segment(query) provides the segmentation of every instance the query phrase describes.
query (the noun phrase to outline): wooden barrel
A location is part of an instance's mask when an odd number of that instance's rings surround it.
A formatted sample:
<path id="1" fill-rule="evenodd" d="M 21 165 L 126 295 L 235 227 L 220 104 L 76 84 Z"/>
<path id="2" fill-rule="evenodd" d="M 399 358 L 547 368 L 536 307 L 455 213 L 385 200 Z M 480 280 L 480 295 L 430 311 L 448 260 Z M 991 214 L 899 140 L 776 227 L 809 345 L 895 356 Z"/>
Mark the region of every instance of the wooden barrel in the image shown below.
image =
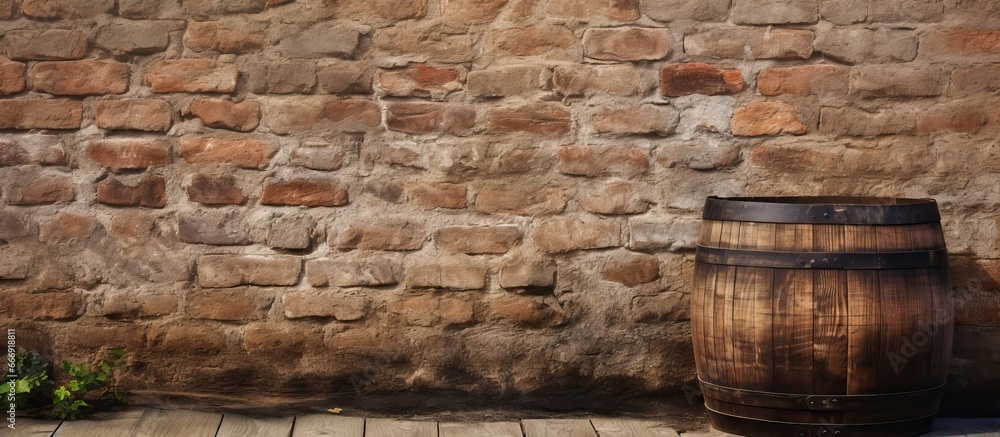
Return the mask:
<path id="1" fill-rule="evenodd" d="M 936 201 L 921 199 L 823 197 L 709 198 L 706 203 L 696 260 L 691 320 L 698 375 L 711 423 L 716 428 L 733 434 L 757 436 L 911 436 L 928 431 L 939 405 L 951 352 L 953 309 L 945 246 Z"/>

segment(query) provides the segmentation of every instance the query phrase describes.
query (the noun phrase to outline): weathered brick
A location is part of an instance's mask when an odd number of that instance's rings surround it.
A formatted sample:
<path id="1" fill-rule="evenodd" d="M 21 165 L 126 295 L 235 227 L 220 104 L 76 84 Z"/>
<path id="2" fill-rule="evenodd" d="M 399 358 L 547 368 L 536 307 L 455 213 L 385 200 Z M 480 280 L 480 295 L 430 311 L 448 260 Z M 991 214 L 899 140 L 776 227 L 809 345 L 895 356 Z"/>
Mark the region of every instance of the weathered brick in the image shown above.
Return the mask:
<path id="1" fill-rule="evenodd" d="M 29 278 L 29 269 L 31 261 L 29 256 L 25 254 L 11 254 L 0 260 L 0 280 L 23 280 Z"/>
<path id="2" fill-rule="evenodd" d="M 462 89 L 461 71 L 455 69 L 436 67 L 428 64 L 420 63 L 418 64 L 411 64 L 402 69 L 398 69 L 382 71 L 378 76 L 379 87 L 389 96 L 399 96 L 430 97 L 436 99 L 442 99 L 447 95 Z"/>
<path id="3" fill-rule="evenodd" d="M 118 320 L 125 320 L 160 317 L 175 313 L 179 307 L 179 299 L 176 295 L 165 293 L 160 294 L 142 293 L 125 291 L 115 293 L 109 292 L 104 294 L 101 315 L 108 318 Z"/>
<path id="4" fill-rule="evenodd" d="M 314 144 L 312 145 L 304 145 L 293 150 L 289 157 L 289 164 L 315 170 L 330 171 L 338 170 L 349 164 L 354 155 L 352 151 L 347 149 L 347 147 L 334 147 L 323 144 Z"/>
<path id="5" fill-rule="evenodd" d="M 285 206 L 329 207 L 346 205 L 350 201 L 347 186 L 336 177 L 311 177 L 269 178 L 265 180 L 260 203 L 264 205 Z"/>
<path id="6" fill-rule="evenodd" d="M 283 38 L 277 46 L 277 50 L 286 57 L 293 58 L 322 58 L 326 57 L 351 58 L 361 45 L 362 29 L 356 25 L 343 22 L 332 22 L 330 23 L 320 23 L 308 28 L 297 34 Z"/>
<path id="7" fill-rule="evenodd" d="M 476 290 L 485 288 L 487 271 L 485 265 L 480 261 L 469 258 L 463 258 L 450 261 L 430 261 L 414 263 L 407 269 L 406 284 L 408 288 L 425 288 L 459 290 Z"/>
<path id="8" fill-rule="evenodd" d="M 924 32 L 920 48 L 922 54 L 926 54 L 930 57 L 937 58 L 954 56 L 979 58 L 986 57 L 993 57 L 1000 49 L 1000 29 L 995 28 L 995 23 L 993 28 L 957 28 Z"/>
<path id="9" fill-rule="evenodd" d="M 658 28 L 623 27 L 621 28 L 590 28 L 584 33 L 583 42 L 585 56 L 594 59 L 617 61 L 650 61 L 662 59 L 672 54 L 673 39 L 669 29 Z"/>
<path id="10" fill-rule="evenodd" d="M 234 102 L 230 100 L 198 99 L 191 103 L 189 110 L 191 114 L 200 119 L 205 126 L 213 128 L 224 129 L 240 132 L 250 132 L 256 129 L 259 125 L 261 117 L 261 104 L 255 100 L 244 100 L 240 102 Z"/>
<path id="11" fill-rule="evenodd" d="M 942 95 L 947 85 L 946 78 L 942 71 L 929 67 L 896 67 L 890 68 L 880 65 L 867 65 L 853 68 L 850 75 L 850 88 L 853 95 L 863 98 L 896 97 L 928 97 Z"/>
<path id="12" fill-rule="evenodd" d="M 188 23 L 184 38 L 185 46 L 196 52 L 203 52 L 210 51 L 222 53 L 246 53 L 261 49 L 263 45 L 266 27 L 262 24 L 254 25 L 244 22 L 206 21 L 193 21 Z"/>
<path id="13" fill-rule="evenodd" d="M 524 66 L 507 66 L 482 70 L 470 71 L 467 76 L 468 87 L 467 91 L 469 95 L 480 97 L 499 97 L 536 92 L 541 90 L 546 86 L 548 70 L 538 66 L 528 65 Z"/>
<path id="14" fill-rule="evenodd" d="M 536 288 L 547 289 L 554 287 L 556 280 L 557 267 L 554 260 L 548 259 L 536 260 L 518 259 L 506 263 L 501 269 L 499 281 L 502 288 L 509 289 L 534 289 Z"/>
<path id="15" fill-rule="evenodd" d="M 364 61 L 336 61 L 322 66 L 317 71 L 317 78 L 318 90 L 323 93 L 334 94 L 372 94 L 375 68 L 369 63 Z"/>
<path id="16" fill-rule="evenodd" d="M 54 244 L 74 242 L 86 239 L 92 235 L 100 226 L 96 218 L 92 215 L 79 214 L 74 212 L 66 211 L 61 211 L 52 218 L 44 222 L 40 222 L 39 229 L 39 240 L 49 244 Z"/>
<path id="17" fill-rule="evenodd" d="M 944 18 L 945 2 L 941 0 L 902 0 L 891 5 L 884 2 L 876 1 L 871 1 L 868 16 L 870 21 L 881 22 L 935 22 L 940 21 Z"/>
<path id="18" fill-rule="evenodd" d="M 241 205 L 246 203 L 247 197 L 239 186 L 236 178 L 232 175 L 216 175 L 199 173 L 192 176 L 186 187 L 186 191 L 191 201 L 207 205 Z"/>
<path id="19" fill-rule="evenodd" d="M 17 100 L 0 100 L 0 129 L 18 129 L 22 130 L 37 129 L 79 129 L 82 123 L 83 107 L 82 102 L 63 100 L 41 99 L 21 99 Z"/>
<path id="20" fill-rule="evenodd" d="M 808 142 L 794 143 L 765 143 L 751 149 L 749 156 L 752 164 L 774 171 L 807 174 L 811 177 L 857 177 L 861 175 L 883 180 L 891 178 L 909 178 L 925 174 L 928 167 L 934 165 L 934 157 L 928 152 L 926 142 L 901 141 L 895 138 L 869 148 L 833 147 L 829 144 Z"/>
<path id="21" fill-rule="evenodd" d="M 986 111 L 977 108 L 956 106 L 954 107 L 939 108 L 919 114 L 915 124 L 916 133 L 925 134 L 948 131 L 962 133 L 975 133 L 989 121 Z"/>
<path id="22" fill-rule="evenodd" d="M 186 317 L 192 319 L 202 319 L 233 322 L 242 322 L 263 319 L 273 302 L 274 298 L 253 290 L 243 289 L 228 289 L 226 290 L 196 291 L 189 294 L 186 299 L 185 312 Z"/>
<path id="23" fill-rule="evenodd" d="M 296 250 L 304 250 L 309 248 L 312 244 L 312 237 L 317 224 L 311 216 L 279 215 L 266 216 L 265 234 L 264 243 L 273 248 Z"/>
<path id="24" fill-rule="evenodd" d="M 32 293 L 9 291 L 0 295 L 0 302 L 5 310 L 6 315 L 14 319 L 53 320 L 66 320 L 75 319 L 82 315 L 85 305 L 85 301 L 81 293 L 75 292 L 60 292 Z"/>
<path id="25" fill-rule="evenodd" d="M 253 13 L 258 13 L 263 12 L 267 4 L 267 0 L 204 0 L 196 2 L 182 1 L 186 13 L 198 18 L 204 18 L 226 14 Z"/>
<path id="26" fill-rule="evenodd" d="M 915 114 L 911 112 L 886 109 L 873 112 L 868 112 L 853 108 L 822 108 L 820 122 L 820 131 L 824 133 L 838 135 L 870 137 L 884 135 L 911 133 L 915 126 Z"/>
<path id="27" fill-rule="evenodd" d="M 660 277 L 659 261 L 655 256 L 643 254 L 631 253 L 618 254 L 607 262 L 601 271 L 602 279 L 606 281 L 615 282 L 632 287 L 652 282 Z"/>
<path id="28" fill-rule="evenodd" d="M 802 117 L 792 105 L 780 102 L 755 102 L 741 108 L 736 111 L 731 119 L 730 130 L 734 136 L 757 136 L 783 134 L 801 135 L 806 133 L 807 129 L 802 121 Z"/>
<path id="29" fill-rule="evenodd" d="M 326 119 L 333 123 L 333 130 L 347 132 L 365 132 L 377 129 L 381 124 L 381 109 L 375 101 L 364 99 L 340 99 L 327 102 L 324 108 L 324 114 Z M 440 114 L 442 126 L 452 127 L 461 121 L 457 116 L 463 114 L 462 109 L 455 112 L 445 112 Z M 448 108 L 455 108 L 472 109 L 464 106 L 454 106 Z"/>
<path id="30" fill-rule="evenodd" d="M 203 255 L 197 261 L 198 284 L 202 287 L 209 288 L 228 288 L 243 285 L 276 286 L 289 286 L 297 284 L 303 263 L 299 257 L 288 255 Z"/>
<path id="31" fill-rule="evenodd" d="M 31 82 L 34 90 L 55 95 L 84 95 L 107 94 L 121 94 L 127 91 L 129 80 L 129 69 L 127 64 L 115 62 L 99 61 L 63 61 L 59 62 L 40 62 L 31 69 Z"/>
<path id="32" fill-rule="evenodd" d="M 152 90 L 157 93 L 187 92 L 230 93 L 235 90 L 239 73 L 235 65 L 219 63 L 208 59 L 176 59 L 174 60 L 157 60 L 150 63 L 144 68 L 144 81 L 151 86 Z"/>
<path id="33" fill-rule="evenodd" d="M 679 112 L 672 107 L 658 105 L 644 104 L 639 106 L 602 108 L 594 115 L 592 124 L 595 131 L 602 134 L 621 135 L 648 135 L 652 134 L 666 136 L 673 134 L 679 121 Z"/>
<path id="34" fill-rule="evenodd" d="M 157 53 L 166 50 L 169 44 L 169 26 L 165 23 L 154 21 L 128 21 L 126 22 L 115 22 L 100 28 L 95 41 L 96 46 L 108 51 L 117 56 L 126 55 L 139 55 Z"/>
<path id="35" fill-rule="evenodd" d="M 408 251 L 417 250 L 422 247 L 426 238 L 426 232 L 423 225 L 413 222 L 395 222 L 373 223 L 357 222 L 338 232 L 332 229 L 328 232 L 330 246 L 342 250 L 369 250 Z"/>
<path id="36" fill-rule="evenodd" d="M 425 17 L 427 10 L 427 0 L 348 0 L 335 3 L 337 10 L 344 16 L 350 16 L 367 15 L 389 20 L 398 21 Z"/>
<path id="37" fill-rule="evenodd" d="M 644 191 L 642 186 L 636 183 L 624 181 L 613 181 L 592 187 L 585 187 L 580 195 L 579 204 L 582 209 L 589 212 L 608 215 L 631 214 L 643 213 L 649 210 L 652 201 Z"/>
<path id="38" fill-rule="evenodd" d="M 539 25 L 528 27 L 497 30 L 493 37 L 493 46 L 497 51 L 511 54 L 517 56 L 564 55 L 568 57 L 568 53 L 577 42 L 571 30 L 563 26 L 549 25 Z"/>
<path id="39" fill-rule="evenodd" d="M 520 146 L 515 145 L 505 149 L 497 150 L 497 155 L 491 164 L 490 171 L 497 174 L 516 174 L 545 171 L 551 168 L 554 158 L 548 150 L 543 150 L 532 145 Z"/>
<path id="40" fill-rule="evenodd" d="M 503 294 L 489 303 L 492 312 L 501 318 L 510 320 L 517 323 L 531 327 L 546 326 L 557 326 L 565 322 L 565 317 L 562 313 L 543 301 L 541 297 Z"/>
<path id="41" fill-rule="evenodd" d="M 740 70 L 724 70 L 708 64 L 693 63 L 671 64 L 666 65 L 661 69 L 660 82 L 660 90 L 662 95 L 668 97 L 677 97 L 694 94 L 717 95 L 736 94 L 744 90 L 744 82 Z"/>
<path id="42" fill-rule="evenodd" d="M 690 320 L 690 302 L 685 294 L 674 292 L 670 292 L 649 296 L 636 296 L 632 301 L 632 314 L 631 318 L 634 322 L 643 323 L 686 322 Z"/>
<path id="43" fill-rule="evenodd" d="M 509 2 L 509 0 L 442 0 L 441 5 L 441 14 L 444 20 L 472 24 L 490 22 L 497 18 L 504 8 Z"/>
<path id="44" fill-rule="evenodd" d="M 453 226 L 438 229 L 434 237 L 435 244 L 438 249 L 448 252 L 470 254 L 501 254 L 506 253 L 522 242 L 523 234 L 518 226 Z"/>
<path id="45" fill-rule="evenodd" d="M 732 21 L 737 24 L 749 24 L 753 25 L 768 24 L 800 24 L 817 23 L 819 16 L 819 0 L 733 0 L 731 15 Z"/>
<path id="46" fill-rule="evenodd" d="M 118 0 L 117 4 L 118 8 L 118 14 L 123 17 L 133 20 L 166 18 L 181 18 L 181 0 Z"/>
<path id="47" fill-rule="evenodd" d="M 102 99 L 97 102 L 95 123 L 99 128 L 111 130 L 136 130 L 154 132 L 167 132 L 172 124 L 172 108 L 167 101 L 156 99 Z"/>
<path id="48" fill-rule="evenodd" d="M 549 0 L 546 11 L 550 15 L 585 19 L 592 18 L 602 18 L 615 21 L 632 21 L 640 18 L 639 0 Z"/>
<path id="49" fill-rule="evenodd" d="M 298 357 L 308 351 L 315 349 L 313 337 L 322 337 L 322 333 L 314 329 L 304 329 L 300 326 L 296 325 L 292 327 L 278 327 L 272 323 L 267 322 L 260 325 L 246 327 L 243 337 L 243 346 L 249 355 L 258 356 L 272 356 L 279 355 L 285 357 Z"/>
<path id="50" fill-rule="evenodd" d="M 695 249 L 698 242 L 700 227 L 700 221 L 695 219 L 679 218 L 668 219 L 652 222 L 632 221 L 629 227 L 630 231 L 629 248 L 633 250 L 660 250 L 664 249 L 675 251 Z"/>
<path id="51" fill-rule="evenodd" d="M 308 260 L 306 264 L 306 276 L 311 286 L 318 287 L 334 286 L 341 287 L 374 286 L 396 285 L 403 280 L 403 265 L 401 259 L 394 257 L 386 257 L 382 255 L 342 259 L 318 259 Z"/>
<path id="52" fill-rule="evenodd" d="M 80 59 L 86 56 L 88 49 L 88 41 L 86 36 L 79 31 L 58 29 L 39 29 L 37 30 L 11 30 L 6 32 L 3 39 L 3 45 L 8 58 L 16 60 L 65 60 Z"/>
<path id="53" fill-rule="evenodd" d="M 642 2 L 643 11 L 650 19 L 667 22 L 686 19 L 704 22 L 725 21 L 729 14 L 730 0 L 703 0 L 696 2 L 684 0 L 660 0 L 652 2 Z"/>
<path id="54" fill-rule="evenodd" d="M 250 243 L 248 232 L 242 219 L 237 215 L 231 212 L 221 211 L 197 211 L 178 214 L 178 238 L 185 243 L 212 245 L 245 245 Z"/>
<path id="55" fill-rule="evenodd" d="M 359 295 L 334 292 L 310 291 L 306 292 L 292 292 L 283 296 L 282 303 L 285 310 L 285 316 L 290 319 L 313 317 L 324 318 L 331 318 L 341 321 L 352 321 L 361 320 L 366 314 L 369 306 L 367 297 Z"/>
<path id="56" fill-rule="evenodd" d="M 820 14 L 823 19 L 832 23 L 840 25 L 846 25 L 864 22 L 867 19 L 870 0 L 823 0 L 820 9 Z"/>
<path id="57" fill-rule="evenodd" d="M 585 215 L 573 215 L 536 221 L 532 230 L 531 237 L 539 248 L 546 252 L 568 252 L 571 251 L 622 246 L 621 224 L 617 221 Z"/>
<path id="58" fill-rule="evenodd" d="M 246 82 L 250 91 L 259 94 L 309 94 L 315 87 L 317 83 L 316 65 L 314 61 L 308 60 L 285 60 L 281 62 L 269 62 L 258 59 L 250 59 L 244 69 Z"/>
<path id="59" fill-rule="evenodd" d="M 65 147 L 60 141 L 54 143 L 43 137 L 36 137 L 30 140 L 23 140 L 15 142 L 0 141 L 0 167 L 33 164 L 37 164 L 45 166 L 64 166 L 68 164 Z"/>
<path id="60" fill-rule="evenodd" d="M 276 134 L 283 135 L 294 133 L 300 133 L 311 132 L 330 127 L 327 121 L 325 109 L 329 101 L 325 98 L 312 98 L 301 96 L 293 100 L 271 100 L 264 108 L 264 112 L 262 116 L 262 124 Z M 354 119 L 348 118 L 347 121 L 357 120 L 359 116 L 366 118 L 371 116 L 355 115 Z M 357 126 L 362 132 L 369 129 L 364 126 Z M 349 111 L 345 115 L 356 114 L 356 111 Z"/>
<path id="61" fill-rule="evenodd" d="M 553 214 L 563 211 L 567 204 L 565 190 L 561 188 L 538 186 L 530 184 L 517 184 L 491 183 L 481 188 L 476 196 L 475 207 L 477 211 L 488 213 L 500 213 L 524 215 L 532 215 Z"/>
<path id="62" fill-rule="evenodd" d="M 426 183 L 412 183 L 406 185 L 406 191 L 408 199 L 424 209 L 434 209 L 438 208 L 453 209 L 461 209 L 467 207 L 467 194 L 468 190 L 466 184 L 459 184 L 440 182 L 430 182 Z"/>
<path id="63" fill-rule="evenodd" d="M 20 92 L 26 87 L 26 64 L 20 62 L 6 61 L 0 61 L 0 95 L 12 94 Z"/>
<path id="64" fill-rule="evenodd" d="M 685 53 L 716 58 L 749 59 L 809 59 L 813 52 L 814 34 L 811 30 L 791 29 L 767 29 L 723 26 L 706 28 L 684 38 Z"/>
<path id="65" fill-rule="evenodd" d="M 114 206 L 139 206 L 153 208 L 163 208 L 166 204 L 166 184 L 163 176 L 154 174 L 144 175 L 141 179 L 132 179 L 128 183 L 116 178 L 109 178 L 104 180 L 98 185 L 97 194 L 97 202 Z"/>
<path id="66" fill-rule="evenodd" d="M 368 165 L 382 165 L 394 167 L 402 167 L 425 170 L 429 168 L 427 156 L 417 147 L 412 143 L 399 143 L 395 144 L 383 143 L 377 143 L 365 147 L 362 151 L 362 158 Z"/>
<path id="67" fill-rule="evenodd" d="M 188 323 L 184 324 L 175 324 L 163 325 L 152 330 L 149 335 L 149 347 L 167 356 L 179 356 L 184 357 L 213 355 L 221 353 L 226 349 L 226 336 L 221 327 L 210 325 L 198 325 Z"/>
<path id="68" fill-rule="evenodd" d="M 600 176 L 618 176 L 629 177 L 638 175 L 646 172 L 649 166 L 649 152 L 637 146 L 624 145 L 622 146 L 560 146 L 557 151 L 557 170 L 564 174 L 595 177 Z"/>
<path id="69" fill-rule="evenodd" d="M 421 61 L 433 60 L 437 62 L 448 63 L 461 63 L 471 61 L 475 51 L 472 37 L 469 33 L 467 26 L 455 24 L 432 22 L 411 22 L 399 24 L 376 31 L 373 37 L 372 43 L 374 47 L 390 55 L 404 56 L 409 59 Z"/>
<path id="70" fill-rule="evenodd" d="M 152 166 L 169 164 L 170 145 L 164 140 L 151 140 L 113 139 L 90 142 L 86 150 L 87 158 L 102 166 L 116 171 L 124 169 L 145 169 Z"/>
<path id="71" fill-rule="evenodd" d="M 615 65 L 599 66 L 577 65 L 560 65 L 553 70 L 553 90 L 559 95 L 570 97 L 590 97 L 595 95 L 604 94 L 618 96 L 629 96 L 642 95 L 655 87 L 655 82 L 644 77 L 642 72 L 632 65 Z"/>
<path id="72" fill-rule="evenodd" d="M 488 129 L 493 132 L 508 133 L 526 133 L 541 136 L 560 136 L 570 132 L 572 124 L 571 112 L 563 104 L 556 102 L 549 102 L 545 103 L 536 103 L 515 107 L 490 109 L 488 117 Z"/>
<path id="73" fill-rule="evenodd" d="M 794 67 L 764 69 L 757 75 L 757 84 L 759 93 L 766 96 L 786 94 L 803 96 L 812 95 L 830 96 L 835 95 L 846 96 L 848 91 L 849 75 L 849 68 L 838 65 L 819 64 Z"/>
<path id="74" fill-rule="evenodd" d="M 979 93 L 992 93 L 1000 89 L 1000 65 L 996 64 L 975 64 L 970 66 L 957 68 L 952 72 L 949 94 L 953 96 L 964 96 L 973 95 Z"/>
<path id="75" fill-rule="evenodd" d="M 0 19 L 4 20 L 9 19 L 13 17 L 14 11 L 14 4 L 13 0 L 0 0 Z"/>
<path id="76" fill-rule="evenodd" d="M 893 62 L 910 62 L 916 57 L 918 45 L 917 33 L 913 30 L 901 29 L 870 29 L 858 27 L 836 27 L 818 34 L 815 44 L 815 50 L 834 60 L 850 64 L 856 64 L 866 62 L 876 63 Z"/>
<path id="77" fill-rule="evenodd" d="M 21 205 L 28 205 L 47 204 L 73 201 L 76 197 L 75 190 L 72 179 L 69 174 L 40 171 L 33 169 L 29 171 L 22 171 L 9 175 L 9 185 L 3 190 L 8 204 Z"/>
<path id="78" fill-rule="evenodd" d="M 34 238 L 33 235 L 38 233 L 34 225 L 34 221 L 23 215 L 12 211 L 8 209 L 0 210 L 0 240 L 8 241 L 29 237 Z"/>
<path id="79" fill-rule="evenodd" d="M 468 133 L 475 125 L 476 111 L 471 105 L 444 103 L 423 103 L 402 102 L 388 104 L 386 119 L 387 129 L 409 133 L 433 133 L 438 132 L 459 135 Z"/>
<path id="80" fill-rule="evenodd" d="M 185 137 L 181 142 L 179 153 L 188 163 L 225 163 L 234 165 L 241 168 L 262 169 L 267 167 L 271 158 L 277 151 L 276 147 L 264 142 L 251 139 L 237 139 L 233 140 L 207 137 Z"/>

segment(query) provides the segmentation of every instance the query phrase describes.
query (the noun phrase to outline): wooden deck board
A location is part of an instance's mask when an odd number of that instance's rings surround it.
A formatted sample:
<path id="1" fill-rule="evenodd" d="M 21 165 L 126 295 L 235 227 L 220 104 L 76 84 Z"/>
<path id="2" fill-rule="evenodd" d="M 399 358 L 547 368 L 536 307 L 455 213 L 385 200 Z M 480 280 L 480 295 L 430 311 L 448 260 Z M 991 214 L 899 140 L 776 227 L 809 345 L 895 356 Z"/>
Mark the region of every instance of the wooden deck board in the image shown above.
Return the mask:
<path id="1" fill-rule="evenodd" d="M 523 433 L 519 422 L 487 422 L 465 423 L 455 423 L 443 422 L 439 424 L 439 437 L 466 437 L 470 436 L 485 437 L 523 437 Z"/>
<path id="2" fill-rule="evenodd" d="M 363 437 L 365 430 L 365 419 L 358 417 L 347 417 L 328 414 L 315 414 L 295 417 L 292 437 L 317 437 L 321 436 L 332 437 Z"/>
<path id="3" fill-rule="evenodd" d="M 0 427 L 0 436 L 5 437 L 33 437 L 52 436 L 60 425 L 61 421 L 57 420 L 40 420 L 25 418 L 17 418 L 14 431 L 7 427 L 8 423 L 5 419 L 2 429 Z"/>
<path id="4" fill-rule="evenodd" d="M 413 421 L 409 421 L 375 418 L 366 420 L 365 437 L 438 437 L 437 422 Z"/>
<path id="5" fill-rule="evenodd" d="M 527 419 L 522 421 L 526 437 L 597 437 L 597 434 L 589 420 L 585 419 Z"/>
<path id="6" fill-rule="evenodd" d="M 615 418 L 592 418 L 591 421 L 595 430 L 596 430 L 600 437 L 679 437 L 679 435 L 674 429 L 659 422 L 648 420 L 625 419 Z"/>
<path id="7" fill-rule="evenodd" d="M 290 437 L 292 432 L 294 417 L 276 418 L 254 418 L 241 415 L 225 414 L 216 436 L 217 437 Z"/>
<path id="8" fill-rule="evenodd" d="M 100 437 L 131 437 L 136 430 L 145 410 L 141 408 L 117 412 L 98 413 L 84 420 L 64 421 L 55 433 L 54 437 L 73 437 L 77 436 Z"/>
<path id="9" fill-rule="evenodd" d="M 180 436 L 195 437 L 215 437 L 223 417 L 223 414 L 181 410 L 163 410 L 152 408 L 147 408 L 140 419 L 134 435 L 136 437 L 176 437 Z"/>

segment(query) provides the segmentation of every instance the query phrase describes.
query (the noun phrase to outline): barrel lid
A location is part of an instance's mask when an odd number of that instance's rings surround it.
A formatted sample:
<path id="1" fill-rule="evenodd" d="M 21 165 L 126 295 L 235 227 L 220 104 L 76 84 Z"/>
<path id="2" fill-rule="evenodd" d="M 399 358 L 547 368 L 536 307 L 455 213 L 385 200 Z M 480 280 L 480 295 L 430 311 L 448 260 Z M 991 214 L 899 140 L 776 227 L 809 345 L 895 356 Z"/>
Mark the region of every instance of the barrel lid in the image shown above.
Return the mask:
<path id="1" fill-rule="evenodd" d="M 703 219 L 751 222 L 776 223 L 886 225 L 917 224 L 939 222 L 940 217 L 936 201 L 932 199 L 873 197 L 803 196 L 775 197 L 723 197 L 711 196 L 706 199 Z"/>

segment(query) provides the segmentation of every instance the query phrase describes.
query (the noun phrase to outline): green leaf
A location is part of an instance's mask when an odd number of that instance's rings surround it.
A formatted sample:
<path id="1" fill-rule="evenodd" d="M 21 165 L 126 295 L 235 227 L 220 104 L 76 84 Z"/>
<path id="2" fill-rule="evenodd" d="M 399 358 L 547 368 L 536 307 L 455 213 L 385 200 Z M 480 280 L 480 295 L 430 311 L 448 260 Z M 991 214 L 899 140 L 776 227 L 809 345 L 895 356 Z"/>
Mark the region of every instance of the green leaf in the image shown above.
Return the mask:
<path id="1" fill-rule="evenodd" d="M 71 394 L 69 390 L 67 390 L 65 386 L 61 386 L 53 392 L 55 400 L 59 401 L 63 401 L 69 398 Z"/>
<path id="2" fill-rule="evenodd" d="M 16 393 L 30 393 L 32 386 L 31 382 L 23 379 L 16 380 L 15 389 Z M 9 386 L 8 389 L 9 391 Z"/>

